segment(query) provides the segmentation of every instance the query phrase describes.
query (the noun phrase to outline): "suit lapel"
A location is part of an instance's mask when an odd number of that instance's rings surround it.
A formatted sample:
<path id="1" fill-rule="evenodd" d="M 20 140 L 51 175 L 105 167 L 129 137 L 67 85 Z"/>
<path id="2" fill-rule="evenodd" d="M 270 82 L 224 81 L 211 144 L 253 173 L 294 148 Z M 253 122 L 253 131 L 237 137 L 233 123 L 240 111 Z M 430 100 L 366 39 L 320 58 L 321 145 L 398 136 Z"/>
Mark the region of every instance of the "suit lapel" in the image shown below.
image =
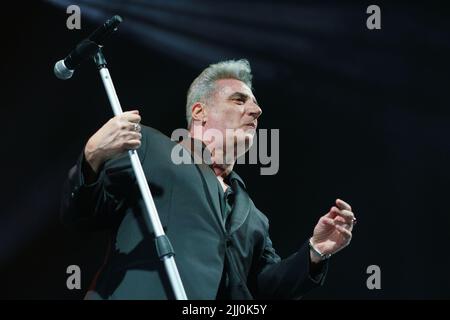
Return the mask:
<path id="1" fill-rule="evenodd" d="M 234 172 L 230 172 L 230 180 L 235 194 L 234 205 L 232 209 L 231 215 L 230 228 L 230 234 L 234 233 L 234 232 L 240 228 L 247 218 L 249 213 L 250 207 L 250 200 L 245 188 L 245 185 L 241 178 Z"/>
<path id="2" fill-rule="evenodd" d="M 199 171 L 203 181 L 204 186 L 206 186 L 206 193 L 209 204 L 224 234 L 226 234 L 226 230 L 224 222 L 221 214 L 219 194 L 217 177 L 215 176 L 214 172 L 208 165 L 204 163 L 203 158 L 203 154 L 204 146 L 198 139 L 196 144 L 193 139 L 188 138 L 179 143 L 190 152 L 191 156 L 194 161 L 195 165 Z M 199 145 L 202 148 L 198 148 Z M 207 157 L 210 154 L 206 154 Z"/>
<path id="3" fill-rule="evenodd" d="M 188 151 L 189 151 L 193 160 L 201 175 L 205 187 L 206 185 L 206 194 L 210 205 L 213 211 L 214 215 L 218 221 L 224 234 L 227 234 L 221 211 L 219 195 L 219 186 L 217 178 L 210 166 L 203 161 L 203 156 L 204 144 L 198 140 L 196 144 L 194 139 L 188 138 L 179 143 Z M 229 180 L 235 193 L 235 197 L 230 219 L 230 235 L 240 228 L 247 218 L 250 210 L 250 200 L 246 190 L 245 184 L 238 174 L 232 171 L 230 174 Z M 205 156 L 210 156 L 207 152 Z M 210 164 L 210 158 L 208 159 Z"/>
<path id="4" fill-rule="evenodd" d="M 199 168 L 204 183 L 207 187 L 208 192 L 207 192 L 209 203 L 213 210 L 215 216 L 219 222 L 220 225 L 223 232 L 226 233 L 226 231 L 220 208 L 220 203 L 218 186 L 218 182 L 216 177 L 212 169 L 208 165 L 204 164 L 199 164 L 195 165 Z"/>

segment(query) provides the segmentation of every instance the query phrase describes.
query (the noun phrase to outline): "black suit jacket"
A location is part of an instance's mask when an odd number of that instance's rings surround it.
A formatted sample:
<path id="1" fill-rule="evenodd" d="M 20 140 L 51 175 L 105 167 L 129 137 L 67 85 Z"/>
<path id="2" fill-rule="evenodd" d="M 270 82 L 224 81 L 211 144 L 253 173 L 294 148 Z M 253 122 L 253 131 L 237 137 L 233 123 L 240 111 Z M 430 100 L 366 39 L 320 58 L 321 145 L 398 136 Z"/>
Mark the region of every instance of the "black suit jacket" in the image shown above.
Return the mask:
<path id="1" fill-rule="evenodd" d="M 326 265 L 317 282 L 310 277 L 309 249 L 306 242 L 296 253 L 283 260 L 277 255 L 270 240 L 268 218 L 257 209 L 247 193 L 245 184 L 237 174 L 232 172 L 231 180 L 235 182 L 235 203 L 231 216 L 231 226 L 227 232 L 221 215 L 217 179 L 212 169 L 204 164 L 174 164 L 170 156 L 177 143 L 154 129 L 142 125 L 142 143 L 138 151 L 162 224 L 176 252 L 175 258 L 187 295 L 189 299 L 215 299 L 223 271 L 227 272 L 230 280 L 226 289 L 228 297 L 232 299 L 270 298 L 281 299 L 299 298 L 312 288 L 323 283 Z M 106 162 L 100 171 L 97 181 L 91 184 L 85 184 L 83 176 L 84 159 L 82 154 L 77 163 L 70 171 L 64 189 L 62 203 L 62 220 L 67 226 L 92 229 L 105 228 L 110 231 L 111 245 L 104 264 L 98 273 L 86 297 L 92 299 L 172 299 L 173 295 L 162 263 L 157 257 L 153 235 L 127 154 Z"/>

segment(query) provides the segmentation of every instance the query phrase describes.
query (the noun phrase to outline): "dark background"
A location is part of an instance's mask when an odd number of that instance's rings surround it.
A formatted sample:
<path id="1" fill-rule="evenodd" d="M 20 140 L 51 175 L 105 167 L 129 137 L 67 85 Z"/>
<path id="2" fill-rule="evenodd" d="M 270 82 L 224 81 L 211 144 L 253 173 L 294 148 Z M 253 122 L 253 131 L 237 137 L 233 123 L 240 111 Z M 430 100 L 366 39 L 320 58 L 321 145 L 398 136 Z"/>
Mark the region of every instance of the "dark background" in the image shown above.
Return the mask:
<path id="1" fill-rule="evenodd" d="M 173 129 L 185 126 L 185 93 L 195 76 L 210 63 L 232 58 L 248 58 L 253 68 L 255 94 L 263 109 L 260 128 L 280 128 L 280 170 L 275 176 L 260 176 L 258 165 L 239 165 L 236 169 L 246 182 L 255 203 L 270 218 L 272 240 L 280 255 L 287 256 L 309 237 L 316 222 L 339 197 L 351 203 L 358 218 L 351 245 L 332 259 L 326 285 L 309 295 L 307 299 L 423 299 L 450 298 L 449 270 L 450 214 L 448 199 L 450 171 L 449 81 L 450 31 L 446 6 L 438 2 L 413 2 L 285 1 L 118 1 L 32 1 L 11 5 L 2 4 L 2 119 L 3 128 L 0 227 L 0 299 L 81 299 L 102 260 L 106 241 L 103 233 L 77 233 L 63 229 L 58 219 L 61 188 L 68 170 L 75 162 L 89 136 L 112 115 L 98 72 L 90 61 L 79 69 L 70 81 L 60 81 L 53 76 L 53 64 L 66 55 L 74 45 L 113 14 L 123 15 L 124 22 L 106 45 L 105 53 L 113 79 L 124 109 L 139 109 L 144 123 L 170 135 Z M 72 264 L 80 265 L 82 272 L 82 290 L 69 291 L 66 287 L 66 267 Z M 67 30 L 65 8 L 71 3 L 81 6 L 81 30 Z M 382 30 L 366 29 L 366 9 L 371 3 L 381 6 Z M 381 290 L 368 290 L 366 268 L 374 264 L 381 267 Z"/>

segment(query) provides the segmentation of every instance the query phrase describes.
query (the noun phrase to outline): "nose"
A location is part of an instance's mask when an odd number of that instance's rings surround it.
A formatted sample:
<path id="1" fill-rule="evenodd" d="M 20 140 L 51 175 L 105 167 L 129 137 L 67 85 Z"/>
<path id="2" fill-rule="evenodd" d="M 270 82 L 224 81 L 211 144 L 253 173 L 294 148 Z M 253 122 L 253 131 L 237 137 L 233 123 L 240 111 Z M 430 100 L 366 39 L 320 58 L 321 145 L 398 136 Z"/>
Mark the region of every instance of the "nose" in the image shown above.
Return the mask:
<path id="1" fill-rule="evenodd" d="M 248 113 L 255 119 L 259 118 L 259 117 L 262 113 L 262 109 L 256 103 L 252 102 L 249 107 Z"/>

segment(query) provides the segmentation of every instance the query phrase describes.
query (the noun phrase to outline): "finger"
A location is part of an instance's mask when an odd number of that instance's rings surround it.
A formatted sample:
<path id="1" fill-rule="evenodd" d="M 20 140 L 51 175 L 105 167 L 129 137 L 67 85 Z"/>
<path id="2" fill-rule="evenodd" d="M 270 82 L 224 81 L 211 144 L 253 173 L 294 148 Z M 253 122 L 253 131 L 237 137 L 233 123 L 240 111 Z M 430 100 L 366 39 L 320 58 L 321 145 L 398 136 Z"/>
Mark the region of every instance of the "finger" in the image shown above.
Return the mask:
<path id="1" fill-rule="evenodd" d="M 333 219 L 326 217 L 322 217 L 321 220 L 321 222 L 330 226 L 335 226 L 335 223 Z"/>
<path id="2" fill-rule="evenodd" d="M 125 131 L 126 130 L 129 132 L 139 133 L 141 130 L 141 125 L 135 122 L 127 122 L 125 127 Z"/>
<path id="3" fill-rule="evenodd" d="M 349 217 L 347 218 L 353 219 L 353 213 L 350 211 L 346 210 L 346 212 L 344 212 L 335 206 L 334 206 L 330 209 L 330 213 L 329 217 L 334 219 L 337 216 L 341 216 L 345 218 Z M 349 211 L 351 216 L 350 218 L 349 216 Z"/>
<path id="4" fill-rule="evenodd" d="M 351 206 L 347 203 L 344 201 L 340 199 L 337 199 L 336 202 L 337 207 L 342 210 L 347 210 L 352 211 Z"/>
<path id="5" fill-rule="evenodd" d="M 345 239 L 350 240 L 352 238 L 352 234 L 351 231 L 344 227 L 340 225 L 336 225 L 336 229 L 343 235 Z"/>
<path id="6" fill-rule="evenodd" d="M 354 218 L 355 218 L 353 213 L 351 211 L 345 210 L 339 210 L 339 212 L 337 214 L 345 219 L 349 222 L 353 222 Z"/>
<path id="7" fill-rule="evenodd" d="M 126 113 L 139 114 L 139 110 L 135 109 L 136 110 L 131 110 L 123 112 L 124 115 Z"/>
<path id="8" fill-rule="evenodd" d="M 141 120 L 141 116 L 139 114 L 128 112 L 124 113 L 123 112 L 122 116 L 124 119 L 130 122 L 132 122 L 139 123 Z"/>
<path id="9" fill-rule="evenodd" d="M 141 145 L 141 141 L 139 140 L 130 140 L 124 143 L 124 145 L 125 149 L 129 150 L 134 149 L 138 149 Z"/>
<path id="10" fill-rule="evenodd" d="M 134 122 L 131 122 L 126 119 L 125 119 L 123 115 L 121 115 L 121 116 L 113 118 L 110 120 L 117 130 L 134 131 L 136 131 L 134 129 L 136 128 L 135 124 L 139 124 L 139 121 L 135 120 Z"/>
<path id="11" fill-rule="evenodd" d="M 133 123 L 140 123 L 141 119 L 142 118 L 138 115 L 134 115 L 132 114 L 127 116 L 126 120 Z"/>
<path id="12" fill-rule="evenodd" d="M 352 222 L 347 220 L 340 216 L 339 216 L 334 219 L 335 225 L 338 225 L 343 227 L 348 230 L 352 231 L 353 230 L 353 226 Z"/>
<path id="13" fill-rule="evenodd" d="M 141 140 L 142 136 L 142 134 L 138 132 L 132 131 L 127 131 L 123 136 L 123 137 L 125 141 L 136 140 Z"/>
<path id="14" fill-rule="evenodd" d="M 127 143 L 131 142 L 129 141 L 134 141 L 136 140 L 141 141 L 142 137 L 141 133 L 133 131 L 125 131 L 121 136 L 121 142 L 124 146 Z"/>
<path id="15" fill-rule="evenodd" d="M 138 125 L 140 124 L 134 122 L 130 122 L 131 126 L 131 131 L 136 132 L 138 132 L 138 134 L 141 130 L 141 125 Z"/>
<path id="16" fill-rule="evenodd" d="M 336 223 L 343 224 L 348 224 L 348 222 L 344 217 L 338 216 L 334 218 L 334 220 Z"/>
<path id="17" fill-rule="evenodd" d="M 326 216 L 332 219 L 333 219 L 338 215 L 339 211 L 340 210 L 336 207 L 335 206 L 331 207 L 327 215 Z"/>

